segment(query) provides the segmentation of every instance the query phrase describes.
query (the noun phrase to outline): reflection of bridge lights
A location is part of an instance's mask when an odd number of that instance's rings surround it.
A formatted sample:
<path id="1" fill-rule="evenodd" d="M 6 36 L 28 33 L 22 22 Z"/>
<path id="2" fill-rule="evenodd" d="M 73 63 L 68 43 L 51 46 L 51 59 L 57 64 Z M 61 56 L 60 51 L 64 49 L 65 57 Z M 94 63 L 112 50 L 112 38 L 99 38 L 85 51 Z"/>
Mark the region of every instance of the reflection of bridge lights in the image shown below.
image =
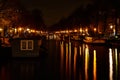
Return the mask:
<path id="1" fill-rule="evenodd" d="M 93 53 L 94 53 L 93 64 L 93 75 L 94 79 L 92 80 L 96 80 L 96 76 L 97 78 L 96 73 L 96 50 L 94 50 Z"/>
<path id="2" fill-rule="evenodd" d="M 109 52 L 109 79 L 112 80 L 113 80 L 113 60 L 112 53 L 112 49 L 110 47 Z"/>

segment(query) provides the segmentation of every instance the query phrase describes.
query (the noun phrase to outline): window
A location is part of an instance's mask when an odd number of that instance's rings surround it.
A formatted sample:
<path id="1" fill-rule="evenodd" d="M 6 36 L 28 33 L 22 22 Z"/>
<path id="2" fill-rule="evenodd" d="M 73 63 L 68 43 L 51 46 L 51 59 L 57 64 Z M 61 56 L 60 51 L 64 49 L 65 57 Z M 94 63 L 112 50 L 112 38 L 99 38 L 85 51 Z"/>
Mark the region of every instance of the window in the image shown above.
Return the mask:
<path id="1" fill-rule="evenodd" d="M 33 50 L 34 43 L 33 45 L 33 40 L 21 40 L 21 46 L 20 44 L 21 50 Z"/>

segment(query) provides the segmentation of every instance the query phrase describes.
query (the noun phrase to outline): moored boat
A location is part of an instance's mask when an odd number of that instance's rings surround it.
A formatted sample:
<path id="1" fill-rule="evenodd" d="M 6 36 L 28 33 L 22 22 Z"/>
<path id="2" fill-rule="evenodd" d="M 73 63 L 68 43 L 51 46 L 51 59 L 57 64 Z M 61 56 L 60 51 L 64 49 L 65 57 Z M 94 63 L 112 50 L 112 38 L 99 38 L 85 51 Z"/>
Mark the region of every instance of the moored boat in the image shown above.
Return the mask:
<path id="1" fill-rule="evenodd" d="M 105 44 L 106 42 L 106 40 L 101 38 L 88 37 L 84 37 L 86 38 L 84 39 L 83 40 L 84 43 L 93 44 Z"/>

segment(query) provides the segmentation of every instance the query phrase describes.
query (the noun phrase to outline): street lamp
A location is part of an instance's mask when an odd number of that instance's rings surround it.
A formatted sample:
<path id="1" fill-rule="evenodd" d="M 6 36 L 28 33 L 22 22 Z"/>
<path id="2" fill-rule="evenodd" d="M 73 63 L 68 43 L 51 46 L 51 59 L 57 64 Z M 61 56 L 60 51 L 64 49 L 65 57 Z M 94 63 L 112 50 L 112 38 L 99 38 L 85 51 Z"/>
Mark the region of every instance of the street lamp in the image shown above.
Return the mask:
<path id="1" fill-rule="evenodd" d="M 80 33 L 82 33 L 82 28 L 80 28 Z"/>
<path id="2" fill-rule="evenodd" d="M 19 26 L 18 31 L 20 31 L 21 33 L 22 28 L 20 27 Z"/>
<path id="3" fill-rule="evenodd" d="M 112 34 L 115 36 L 116 31 L 114 25 L 110 25 L 111 33 Z"/>
<path id="4" fill-rule="evenodd" d="M 110 29 L 113 29 L 113 26 L 111 24 Z"/>
<path id="5" fill-rule="evenodd" d="M 2 32 L 2 30 L 4 29 L 0 28 L 0 32 Z"/>
<path id="6" fill-rule="evenodd" d="M 96 30 L 98 29 L 94 28 L 94 32 L 98 31 Z"/>
<path id="7" fill-rule="evenodd" d="M 96 37 L 96 33 L 97 29 L 96 28 L 92 29 L 94 30 L 94 34 Z"/>

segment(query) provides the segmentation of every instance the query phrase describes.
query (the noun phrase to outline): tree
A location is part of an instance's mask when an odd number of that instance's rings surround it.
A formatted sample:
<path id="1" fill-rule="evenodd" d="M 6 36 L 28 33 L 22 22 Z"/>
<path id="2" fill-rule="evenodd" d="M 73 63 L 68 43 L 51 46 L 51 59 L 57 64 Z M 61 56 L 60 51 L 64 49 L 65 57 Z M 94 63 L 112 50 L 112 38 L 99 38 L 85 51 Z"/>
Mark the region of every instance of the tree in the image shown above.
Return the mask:
<path id="1" fill-rule="evenodd" d="M 32 12 L 32 17 L 35 27 L 36 30 L 44 30 L 45 31 L 46 30 L 46 26 L 42 17 L 43 16 L 41 11 L 38 9 L 34 9 Z"/>

